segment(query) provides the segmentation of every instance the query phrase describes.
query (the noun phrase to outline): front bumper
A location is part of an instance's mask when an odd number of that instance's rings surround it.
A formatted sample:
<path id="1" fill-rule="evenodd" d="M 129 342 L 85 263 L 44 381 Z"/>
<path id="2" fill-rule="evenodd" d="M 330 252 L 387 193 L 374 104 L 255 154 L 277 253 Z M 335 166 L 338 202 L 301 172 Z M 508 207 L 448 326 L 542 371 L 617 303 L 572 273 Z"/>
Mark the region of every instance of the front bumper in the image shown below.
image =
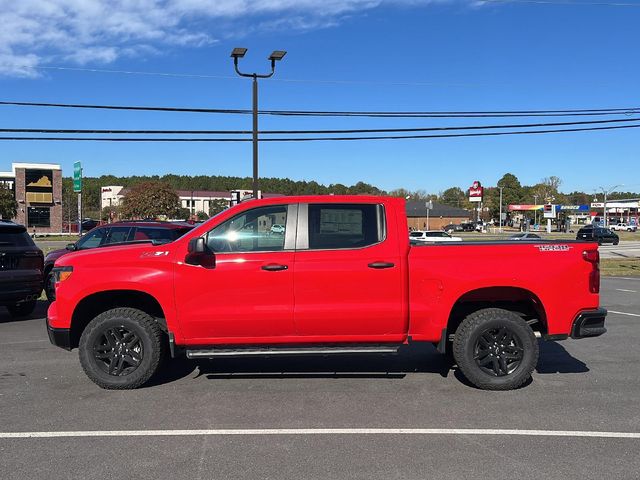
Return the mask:
<path id="1" fill-rule="evenodd" d="M 607 309 L 602 308 L 580 312 L 574 320 L 571 331 L 571 338 L 576 339 L 599 336 L 603 334 L 607 331 L 604 325 L 607 313 Z"/>
<path id="2" fill-rule="evenodd" d="M 50 342 L 54 345 L 69 351 L 72 349 L 71 344 L 71 338 L 69 329 L 63 329 L 53 328 L 49 326 L 47 321 L 47 327 L 48 335 Z"/>

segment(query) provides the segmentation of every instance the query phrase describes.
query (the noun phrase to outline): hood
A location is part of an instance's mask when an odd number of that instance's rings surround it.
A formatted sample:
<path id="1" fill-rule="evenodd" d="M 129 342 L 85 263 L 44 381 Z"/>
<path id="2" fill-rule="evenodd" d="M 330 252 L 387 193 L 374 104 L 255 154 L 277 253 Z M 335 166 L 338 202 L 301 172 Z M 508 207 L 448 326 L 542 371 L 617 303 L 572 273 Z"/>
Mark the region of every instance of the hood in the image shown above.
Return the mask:
<path id="1" fill-rule="evenodd" d="M 151 243 L 138 243 L 134 244 L 127 244 L 106 246 L 95 248 L 75 251 L 66 253 L 56 262 L 56 266 L 104 265 L 107 264 L 118 264 L 130 262 L 146 257 L 151 258 L 160 254 L 163 256 L 169 255 L 169 249 L 167 244 L 161 245 L 154 245 Z"/>
<path id="2" fill-rule="evenodd" d="M 48 262 L 54 262 L 62 256 L 72 252 L 64 248 L 62 249 L 57 249 L 52 251 L 47 254 L 45 260 Z"/>

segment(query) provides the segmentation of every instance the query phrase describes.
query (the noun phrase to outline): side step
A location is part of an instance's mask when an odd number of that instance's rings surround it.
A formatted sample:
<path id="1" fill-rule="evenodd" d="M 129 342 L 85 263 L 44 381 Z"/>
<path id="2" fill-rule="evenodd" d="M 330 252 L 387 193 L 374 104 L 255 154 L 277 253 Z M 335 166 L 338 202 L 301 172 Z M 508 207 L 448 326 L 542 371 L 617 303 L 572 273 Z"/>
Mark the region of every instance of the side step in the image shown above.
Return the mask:
<path id="1" fill-rule="evenodd" d="M 186 356 L 191 359 L 202 358 L 225 357 L 266 356 L 326 355 L 373 354 L 396 354 L 401 345 L 399 344 L 350 344 L 346 345 L 293 345 L 280 346 L 276 345 L 255 347 L 221 346 L 209 348 L 186 349 Z"/>

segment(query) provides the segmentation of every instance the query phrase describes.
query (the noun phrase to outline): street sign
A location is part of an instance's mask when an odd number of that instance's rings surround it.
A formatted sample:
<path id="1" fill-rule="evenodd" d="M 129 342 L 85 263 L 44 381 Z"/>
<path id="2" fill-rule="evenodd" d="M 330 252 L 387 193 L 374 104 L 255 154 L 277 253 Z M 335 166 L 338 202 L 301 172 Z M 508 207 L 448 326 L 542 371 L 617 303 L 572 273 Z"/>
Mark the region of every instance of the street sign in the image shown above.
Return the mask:
<path id="1" fill-rule="evenodd" d="M 431 200 L 427 201 L 425 205 L 427 210 L 429 210 L 433 209 L 433 202 L 434 201 Z"/>
<path id="2" fill-rule="evenodd" d="M 80 193 L 82 190 L 82 171 L 81 162 L 77 161 L 79 162 L 74 162 L 73 186 L 73 189 L 75 193 Z"/>

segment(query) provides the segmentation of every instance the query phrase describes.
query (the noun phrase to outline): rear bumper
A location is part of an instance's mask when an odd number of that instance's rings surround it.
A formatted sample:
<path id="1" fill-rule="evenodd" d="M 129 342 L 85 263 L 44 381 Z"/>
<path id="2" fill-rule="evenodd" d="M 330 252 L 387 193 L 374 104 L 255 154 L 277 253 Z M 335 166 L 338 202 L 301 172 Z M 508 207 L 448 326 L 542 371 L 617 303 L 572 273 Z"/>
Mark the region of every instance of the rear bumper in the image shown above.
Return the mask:
<path id="1" fill-rule="evenodd" d="M 607 331 L 604 325 L 607 313 L 607 309 L 601 308 L 580 312 L 574 320 L 571 331 L 571 338 L 576 339 L 599 336 L 603 334 Z"/>
<path id="2" fill-rule="evenodd" d="M 36 299 L 39 297 L 42 290 L 42 274 L 38 272 L 34 273 L 25 273 L 18 271 L 4 271 L 0 273 L 0 305 L 7 305 L 14 304 L 21 301 Z"/>

